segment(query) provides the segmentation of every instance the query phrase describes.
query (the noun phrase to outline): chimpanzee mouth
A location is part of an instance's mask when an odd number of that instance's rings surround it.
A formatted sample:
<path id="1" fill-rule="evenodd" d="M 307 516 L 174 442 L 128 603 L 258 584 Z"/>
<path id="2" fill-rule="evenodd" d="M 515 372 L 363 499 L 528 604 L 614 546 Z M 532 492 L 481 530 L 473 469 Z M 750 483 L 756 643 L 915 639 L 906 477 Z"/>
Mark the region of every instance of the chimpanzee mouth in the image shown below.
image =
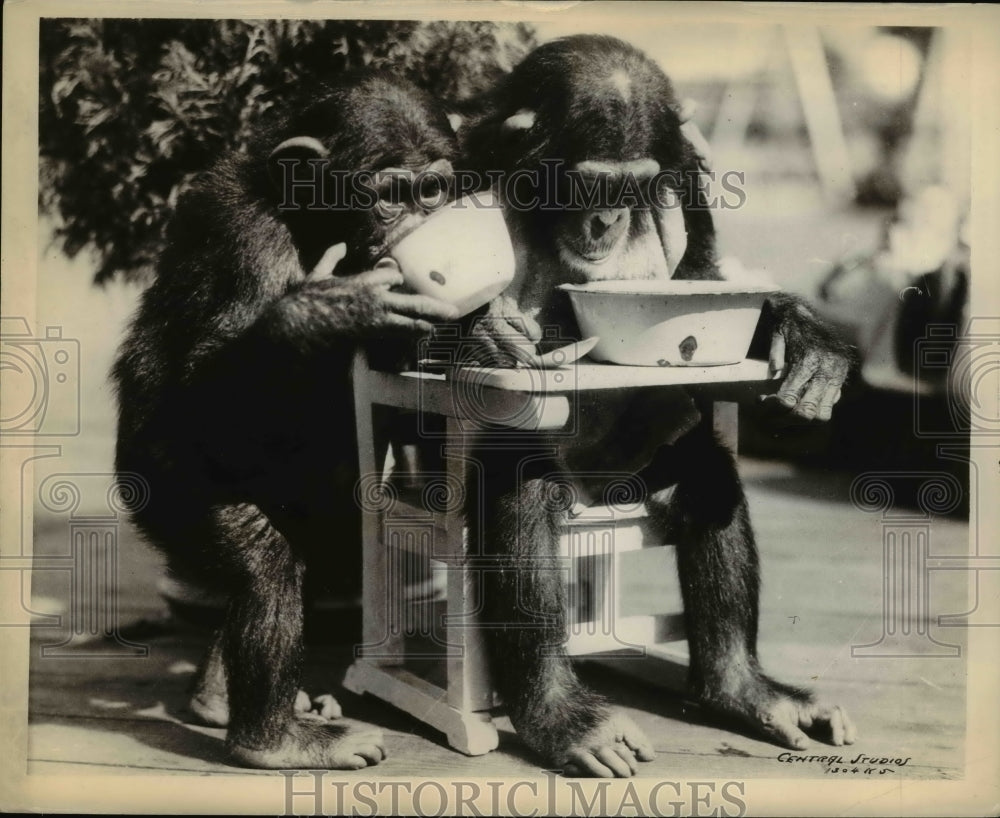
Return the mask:
<path id="1" fill-rule="evenodd" d="M 610 243 L 606 246 L 600 246 L 586 250 L 570 244 L 561 239 L 557 239 L 557 247 L 560 256 L 564 262 L 571 265 L 575 263 L 588 266 L 605 264 L 614 254 L 617 247 L 617 242 Z"/>
<path id="2" fill-rule="evenodd" d="M 611 256 L 614 248 L 605 252 L 591 253 L 587 253 L 577 252 L 576 254 L 584 261 L 591 264 L 600 264 L 606 262 Z"/>

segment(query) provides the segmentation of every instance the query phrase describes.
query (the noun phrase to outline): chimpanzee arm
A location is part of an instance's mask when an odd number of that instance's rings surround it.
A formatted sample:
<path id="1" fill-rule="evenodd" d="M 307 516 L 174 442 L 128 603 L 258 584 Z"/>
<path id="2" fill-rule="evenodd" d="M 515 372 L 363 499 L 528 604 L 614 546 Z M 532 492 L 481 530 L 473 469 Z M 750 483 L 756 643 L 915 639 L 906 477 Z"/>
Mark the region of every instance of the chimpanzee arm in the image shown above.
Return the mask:
<path id="1" fill-rule="evenodd" d="M 181 203 L 161 266 L 160 277 L 147 296 L 142 321 L 162 336 L 160 343 L 140 346 L 125 355 L 147 356 L 156 348 L 169 348 L 169 362 L 182 362 L 180 373 L 153 366 L 157 376 L 177 380 L 168 401 L 159 401 L 148 410 L 165 416 L 163 423 L 184 424 L 187 441 L 234 476 L 266 468 L 268 459 L 296 442 L 296 428 L 347 390 L 350 360 L 357 345 L 367 338 L 419 336 L 432 330 L 428 319 L 454 319 L 453 307 L 423 296 L 391 292 L 390 288 L 402 283 L 401 273 L 393 266 L 347 276 L 333 275 L 345 252 L 342 244 L 330 248 L 312 271 L 305 271 L 287 227 L 266 203 L 245 197 L 237 202 L 221 193 L 233 180 L 220 172 Z"/>
<path id="2" fill-rule="evenodd" d="M 160 265 L 170 271 L 170 279 L 158 287 L 157 299 L 161 308 L 171 301 L 185 319 L 180 332 L 191 345 L 187 371 L 196 372 L 202 360 L 230 347 L 239 356 L 239 345 L 246 345 L 248 355 L 263 342 L 272 354 L 305 354 L 350 340 L 395 335 L 419 335 L 431 332 L 431 321 L 456 318 L 454 308 L 432 298 L 390 291 L 404 281 L 395 264 L 350 276 L 334 276 L 336 265 L 344 258 L 344 245 L 333 243 L 313 270 L 304 270 L 288 228 L 267 203 L 250 201 L 226 205 L 224 197 L 208 188 L 191 198 L 178 216 L 179 257 Z M 222 179 L 214 184 L 223 190 L 227 180 Z"/>

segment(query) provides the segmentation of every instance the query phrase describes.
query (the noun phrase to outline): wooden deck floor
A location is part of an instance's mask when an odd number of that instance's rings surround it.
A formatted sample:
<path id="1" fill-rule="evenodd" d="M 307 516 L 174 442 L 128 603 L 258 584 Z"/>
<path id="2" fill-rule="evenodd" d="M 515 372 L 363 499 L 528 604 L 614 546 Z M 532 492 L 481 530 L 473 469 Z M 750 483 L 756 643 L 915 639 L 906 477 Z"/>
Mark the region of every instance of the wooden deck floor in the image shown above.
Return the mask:
<path id="1" fill-rule="evenodd" d="M 764 571 L 760 647 L 762 660 L 773 675 L 790 682 L 815 686 L 825 698 L 845 705 L 860 728 L 860 739 L 848 753 L 912 758 L 894 774 L 895 778 L 961 778 L 964 766 L 966 664 L 963 651 L 960 658 L 851 658 L 851 645 L 877 641 L 882 629 L 882 551 L 880 522 L 847 502 L 850 475 L 796 471 L 785 465 L 743 459 L 741 463 L 760 542 Z M 207 634 L 161 619 L 164 607 L 154 588 L 159 562 L 148 550 L 129 540 L 121 543 L 121 619 L 131 639 L 150 647 L 147 658 L 39 658 L 39 645 L 60 642 L 59 629 L 43 628 L 34 632 L 30 687 L 29 773 L 247 774 L 226 762 L 220 730 L 191 725 L 185 712 L 186 691 Z M 711 723 L 680 696 L 635 683 L 604 671 L 590 671 L 587 678 L 624 707 L 652 738 L 658 757 L 641 768 L 641 775 L 653 777 L 824 777 L 824 765 L 778 763 L 779 748 Z M 387 733 L 390 756 L 383 764 L 357 774 L 364 779 L 407 776 L 501 776 L 538 775 L 539 763 L 523 751 L 505 718 L 500 717 L 501 743 L 497 752 L 471 759 L 449 749 L 441 736 L 381 702 L 349 695 L 339 684 L 350 655 L 350 647 L 313 646 L 306 667 L 306 689 L 335 694 L 350 717 L 380 725 Z M 961 572 L 943 572 L 951 575 L 931 585 L 931 615 L 966 611 L 966 579 Z M 956 519 L 936 519 L 931 527 L 934 553 L 964 554 L 967 547 L 966 524 Z M 38 606 L 66 604 L 69 580 L 59 572 L 39 572 L 33 589 Z M 35 555 L 65 551 L 65 521 L 37 519 Z M 931 626 L 931 633 L 941 642 L 964 644 L 964 630 Z M 824 753 L 818 743 L 806 752 Z"/>

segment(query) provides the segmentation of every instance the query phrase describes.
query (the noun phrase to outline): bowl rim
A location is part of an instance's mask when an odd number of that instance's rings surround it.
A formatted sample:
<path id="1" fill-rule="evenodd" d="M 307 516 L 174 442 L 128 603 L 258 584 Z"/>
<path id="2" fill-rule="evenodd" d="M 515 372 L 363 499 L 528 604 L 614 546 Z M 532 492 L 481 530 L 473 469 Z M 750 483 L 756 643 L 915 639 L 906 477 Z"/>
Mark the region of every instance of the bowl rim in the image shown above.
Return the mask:
<path id="1" fill-rule="evenodd" d="M 757 284 L 720 280 L 652 279 L 610 279 L 589 282 L 582 284 L 561 284 L 556 287 L 564 292 L 603 296 L 614 295 L 734 295 L 767 294 L 780 292 L 781 288 L 775 284 Z"/>

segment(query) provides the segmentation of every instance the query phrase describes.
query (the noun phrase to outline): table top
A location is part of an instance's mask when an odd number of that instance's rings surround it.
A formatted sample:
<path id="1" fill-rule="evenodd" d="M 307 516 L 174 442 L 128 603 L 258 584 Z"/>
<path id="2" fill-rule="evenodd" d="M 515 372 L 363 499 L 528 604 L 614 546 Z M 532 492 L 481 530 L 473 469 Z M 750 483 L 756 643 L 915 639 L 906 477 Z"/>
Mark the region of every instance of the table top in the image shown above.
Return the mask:
<path id="1" fill-rule="evenodd" d="M 582 390 L 634 388 L 638 387 L 757 382 L 768 380 L 768 362 L 748 359 L 736 364 L 713 366 L 677 366 L 657 367 L 631 366 L 593 362 L 586 358 L 573 364 L 553 369 L 516 369 L 459 367 L 449 370 L 448 374 L 425 372 L 404 373 L 409 377 L 457 381 L 508 391 L 543 393 L 547 394 Z"/>

